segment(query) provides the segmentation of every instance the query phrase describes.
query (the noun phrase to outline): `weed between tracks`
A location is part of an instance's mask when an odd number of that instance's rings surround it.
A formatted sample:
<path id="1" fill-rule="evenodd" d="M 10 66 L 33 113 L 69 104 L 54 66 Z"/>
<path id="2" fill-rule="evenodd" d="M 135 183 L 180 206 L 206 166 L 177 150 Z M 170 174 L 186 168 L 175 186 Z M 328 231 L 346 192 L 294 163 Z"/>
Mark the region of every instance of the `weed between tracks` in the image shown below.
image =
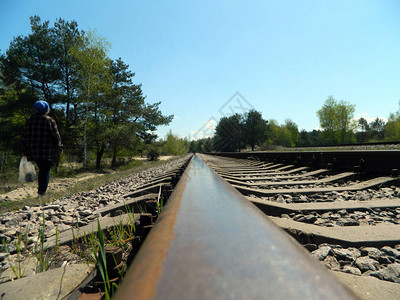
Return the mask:
<path id="1" fill-rule="evenodd" d="M 125 207 L 127 213 L 128 219 L 127 223 L 120 220 L 119 224 L 102 230 L 99 218 L 97 221 L 97 233 L 92 232 L 86 236 L 85 232 L 82 236 L 77 235 L 71 250 L 87 263 L 96 264 L 97 276 L 88 286 L 83 289 L 89 289 L 89 293 L 100 291 L 103 295 L 104 299 L 108 300 L 114 295 L 119 286 L 119 283 L 123 278 L 127 269 L 129 256 L 134 249 L 135 246 L 134 241 L 136 238 L 136 230 L 134 214 L 128 206 Z"/>
<path id="2" fill-rule="evenodd" d="M 7 260 L 14 275 L 12 280 L 21 278 L 27 276 L 26 272 L 28 267 L 32 261 L 35 266 L 34 273 L 38 273 L 67 264 L 67 262 L 92 264 L 96 265 L 98 271 L 98 275 L 93 285 L 94 290 L 103 292 L 105 299 L 110 299 L 117 289 L 118 284 L 125 274 L 126 268 L 126 262 L 129 254 L 132 249 L 132 245 L 131 241 L 135 238 L 135 227 L 133 214 L 129 212 L 129 224 L 124 224 L 121 219 L 120 223 L 110 228 L 102 229 L 100 224 L 100 220 L 97 221 L 97 233 L 92 232 L 88 234 L 77 235 L 71 245 L 65 246 L 60 247 L 58 230 L 56 230 L 55 246 L 45 249 L 45 218 L 39 229 L 37 240 L 34 242 L 28 238 L 28 234 L 26 230 L 18 233 L 18 238 L 15 246 L 15 250 L 10 250 L 11 246 L 4 238 L 2 242 L 2 251 L 7 254 Z M 107 253 L 107 249 L 118 249 L 121 255 L 117 257 L 113 252 Z M 63 247 L 63 252 L 59 251 Z"/>
<path id="3" fill-rule="evenodd" d="M 36 241 L 29 239 L 27 229 L 20 229 L 17 241 L 13 248 L 4 238 L 2 242 L 1 250 L 7 254 L 6 258 L 10 266 L 14 276 L 11 280 L 17 279 L 34 274 L 26 274 L 30 263 L 35 265 L 34 273 L 44 272 L 50 269 L 59 267 L 72 263 L 84 263 L 96 266 L 97 275 L 83 290 L 88 293 L 99 293 L 104 297 L 101 299 L 110 299 L 115 293 L 126 272 L 129 259 L 132 252 L 137 252 L 142 241 L 141 237 L 136 236 L 135 214 L 127 204 L 125 207 L 126 212 L 124 221 L 121 215 L 120 222 L 110 227 L 102 228 L 100 219 L 97 219 L 97 232 L 80 232 L 79 226 L 75 228 L 75 235 L 73 241 L 66 245 L 60 246 L 60 235 L 57 228 L 55 236 L 55 244 L 46 249 L 45 231 L 46 233 L 45 216 L 39 229 Z M 161 197 L 157 206 L 157 211 L 161 212 L 163 206 Z"/>
<path id="4" fill-rule="evenodd" d="M 34 269 L 34 273 L 44 272 L 50 269 L 56 265 L 60 245 L 59 242 L 59 234 L 58 227 L 56 227 L 55 240 L 55 244 L 53 248 L 49 250 L 45 250 L 45 232 L 46 228 L 45 221 L 46 221 L 44 215 L 39 228 L 36 241 L 28 237 L 28 230 L 20 228 L 19 232 L 17 234 L 17 239 L 15 245 L 10 245 L 5 238 L 2 241 L 1 252 L 5 252 L 7 256 L 7 260 L 14 275 L 14 278 L 18 279 L 24 277 L 31 260 L 33 261 Z M 13 250 L 9 249 L 13 247 Z"/>

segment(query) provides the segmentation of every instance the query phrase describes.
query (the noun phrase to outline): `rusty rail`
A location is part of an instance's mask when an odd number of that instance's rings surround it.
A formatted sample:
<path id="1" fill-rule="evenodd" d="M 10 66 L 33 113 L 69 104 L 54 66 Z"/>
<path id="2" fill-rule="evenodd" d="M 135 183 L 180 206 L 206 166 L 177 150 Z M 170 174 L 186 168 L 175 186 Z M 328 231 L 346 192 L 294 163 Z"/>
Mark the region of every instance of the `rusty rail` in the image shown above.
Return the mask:
<path id="1" fill-rule="evenodd" d="M 195 155 L 171 196 L 167 205 L 148 236 L 128 271 L 125 278 L 114 299 L 120 300 L 129 299 L 354 299 L 355 297 L 322 266 L 310 257 L 308 253 L 282 230 L 274 225 L 265 215 L 213 171 L 199 157 Z"/>

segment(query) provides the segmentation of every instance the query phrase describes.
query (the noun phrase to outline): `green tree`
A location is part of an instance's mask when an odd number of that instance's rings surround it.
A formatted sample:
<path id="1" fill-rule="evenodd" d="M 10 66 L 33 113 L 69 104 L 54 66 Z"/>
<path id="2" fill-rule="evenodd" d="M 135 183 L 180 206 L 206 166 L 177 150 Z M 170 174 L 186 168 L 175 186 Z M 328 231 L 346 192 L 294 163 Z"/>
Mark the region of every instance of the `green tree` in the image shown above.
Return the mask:
<path id="1" fill-rule="evenodd" d="M 337 104 L 336 100 L 332 96 L 331 95 L 325 102 L 322 108 L 318 111 L 317 112 L 317 117 L 318 115 L 320 121 L 320 125 L 324 130 L 324 135 L 328 142 L 332 143 L 332 144 L 336 142 L 337 140 L 336 134 L 338 129 L 336 108 Z"/>
<path id="2" fill-rule="evenodd" d="M 47 21 L 42 24 L 39 17 L 35 16 L 30 19 L 32 33 L 27 36 L 19 36 L 13 39 L 5 54 L 0 55 L 1 92 L 0 97 L 0 108 L 1 112 L 0 125 L 0 142 L 4 149 L 11 149 L 18 153 L 20 150 L 20 138 L 25 122 L 33 112 L 32 105 L 38 99 L 46 100 L 52 105 L 57 89 L 58 71 L 56 62 L 55 47 L 52 39 L 53 35 Z"/>
<path id="3" fill-rule="evenodd" d="M 140 85 L 133 84 L 132 80 L 135 74 L 129 71 L 129 65 L 125 64 L 120 58 L 115 61 L 113 61 L 110 68 L 112 87 L 105 90 L 104 96 L 99 96 L 98 110 L 98 116 L 95 123 L 90 124 L 98 124 L 94 129 L 102 128 L 101 133 L 96 135 L 95 143 L 96 147 L 96 168 L 100 168 L 101 158 L 108 148 L 112 153 L 112 166 L 115 166 L 118 153 L 121 149 L 128 149 L 133 151 L 139 146 L 139 142 L 141 138 L 149 144 L 149 135 L 152 139 L 156 135 L 152 132 L 160 125 L 166 125 L 171 122 L 173 115 L 167 116 L 163 115 L 159 108 L 160 101 L 154 104 L 147 104 Z"/>
<path id="4" fill-rule="evenodd" d="M 89 128 L 93 135 L 90 135 L 96 144 L 97 157 L 103 154 L 105 145 L 103 141 L 103 135 L 98 133 L 103 133 L 105 129 L 104 123 L 100 122 L 101 112 L 101 99 L 100 95 L 105 93 L 110 87 L 110 70 L 111 62 L 107 55 L 110 45 L 106 40 L 91 30 L 82 36 L 78 44 L 71 49 L 71 53 L 75 58 L 78 63 L 77 69 L 80 94 L 84 100 L 84 104 L 85 110 L 83 128 L 83 143 L 84 147 L 83 154 L 83 168 L 86 168 L 87 156 L 87 148 L 88 142 L 87 133 Z M 87 123 L 91 120 L 91 124 Z"/>
<path id="5" fill-rule="evenodd" d="M 333 144 L 342 143 L 346 142 L 351 140 L 353 136 L 353 130 L 355 129 L 355 125 L 352 121 L 355 109 L 355 105 L 352 105 L 347 102 L 343 101 L 338 102 L 330 95 L 321 109 L 317 111 L 317 116 L 319 117 L 320 123 L 321 128 L 323 128 L 323 133 L 326 141 Z"/>
<path id="6" fill-rule="evenodd" d="M 209 137 L 207 138 L 205 138 L 197 140 L 191 141 L 190 144 L 189 151 L 193 153 L 202 153 L 211 152 L 214 150 L 213 147 L 213 138 Z"/>
<path id="7" fill-rule="evenodd" d="M 200 149 L 201 149 L 201 152 L 212 152 L 214 150 L 213 147 L 213 141 L 211 137 L 209 137 L 204 139 L 203 138 L 203 142 Z"/>
<path id="8" fill-rule="evenodd" d="M 360 130 L 360 137 L 359 141 L 362 142 L 367 142 L 369 137 L 368 134 L 369 136 L 370 127 L 367 120 L 365 118 L 361 117 L 358 121 L 358 126 Z"/>
<path id="9" fill-rule="evenodd" d="M 180 138 L 172 133 L 172 130 L 169 130 L 168 134 L 166 136 L 164 147 L 165 153 L 171 155 L 182 155 L 188 153 L 189 149 L 189 142 L 185 139 Z"/>
<path id="10" fill-rule="evenodd" d="M 64 131 L 62 132 L 64 144 L 74 144 L 73 140 L 76 135 L 75 129 L 80 116 L 78 90 L 78 69 L 77 71 L 78 64 L 75 57 L 72 54 L 72 50 L 81 40 L 84 33 L 83 31 L 79 31 L 77 22 L 73 21 L 69 22 L 60 18 L 55 22 L 53 30 L 54 34 L 55 52 L 57 56 L 57 64 L 59 71 L 59 82 L 58 93 L 55 101 L 63 111 L 63 115 Z"/>
<path id="11" fill-rule="evenodd" d="M 52 116 L 57 121 L 60 132 L 63 137 L 63 142 L 67 149 L 73 148 L 76 140 L 77 119 L 81 116 L 77 101 L 76 84 L 76 75 L 73 58 L 69 51 L 77 42 L 81 34 L 78 30 L 76 22 L 66 22 L 59 18 L 52 28 L 48 21 L 42 22 L 39 16 L 34 16 L 30 18 L 32 32 L 26 36 L 19 36 L 13 39 L 5 54 L 0 56 L 0 71 L 3 76 L 2 80 L 5 87 L 4 93 L 0 96 L 5 100 L 3 108 L 11 113 L 17 112 L 26 118 L 33 112 L 32 105 L 38 99 L 46 100 L 50 104 Z"/>
<path id="12" fill-rule="evenodd" d="M 384 129 L 385 140 L 390 141 L 396 141 L 400 140 L 400 108 L 398 111 L 394 113 L 390 113 L 390 115 Z M 399 107 L 400 105 L 400 100 L 399 102 Z"/>
<path id="13" fill-rule="evenodd" d="M 200 152 L 199 150 L 198 152 L 198 147 L 199 141 L 197 140 L 192 140 L 191 142 L 190 140 L 189 148 L 189 152 L 194 153 Z"/>
<path id="14" fill-rule="evenodd" d="M 306 147 L 311 146 L 310 133 L 305 130 L 304 129 L 299 132 L 298 146 L 301 147 Z"/>
<path id="15" fill-rule="evenodd" d="M 308 132 L 306 130 L 302 130 L 299 134 L 298 146 L 302 147 L 319 146 L 323 145 L 323 139 L 321 131 L 313 129 L 315 130 Z"/>
<path id="16" fill-rule="evenodd" d="M 213 146 L 216 151 L 239 151 L 244 146 L 243 139 L 242 126 L 242 122 L 243 116 L 239 114 L 235 114 L 228 117 L 224 117 L 220 119 L 215 129 Z"/>
<path id="17" fill-rule="evenodd" d="M 267 128 L 267 143 L 271 145 L 279 145 L 280 129 L 280 127 L 277 121 L 273 119 L 272 119 L 268 121 Z"/>
<path id="18" fill-rule="evenodd" d="M 297 124 L 296 124 L 290 119 L 286 119 L 284 125 L 282 126 L 288 130 L 288 135 L 290 139 L 290 145 L 287 146 L 292 147 L 293 147 L 297 145 L 299 138 L 299 133 Z"/>
<path id="19" fill-rule="evenodd" d="M 31 27 L 32 33 L 25 37 L 21 36 L 16 37 L 11 43 L 6 53 L 3 72 L 7 85 L 14 84 L 29 89 L 31 95 L 47 101 L 51 105 L 56 94 L 57 82 L 60 78 L 57 63 L 57 53 L 54 41 L 54 34 L 47 21 L 42 23 L 39 16 L 35 16 L 30 18 Z"/>
<path id="20" fill-rule="evenodd" d="M 297 144 L 299 135 L 298 128 L 296 124 L 291 120 L 287 119 L 284 124 L 281 125 L 274 128 L 275 134 L 275 145 L 280 145 L 286 147 L 293 147 Z"/>
<path id="21" fill-rule="evenodd" d="M 337 113 L 338 127 L 339 139 L 340 143 L 351 142 L 354 140 L 354 133 L 353 133 L 357 126 L 357 123 L 353 120 L 355 109 L 355 105 L 351 105 L 351 104 L 342 100 L 337 104 Z"/>
<path id="22" fill-rule="evenodd" d="M 108 145 L 112 153 L 112 167 L 116 166 L 118 152 L 123 148 L 133 151 L 139 146 L 139 139 L 135 133 L 139 130 L 139 126 L 134 119 L 140 109 L 141 104 L 145 102 L 140 85 L 136 85 L 131 82 L 134 75 L 129 69 L 129 65 L 125 64 L 120 58 L 112 62 L 111 68 L 112 82 L 112 87 L 107 93 L 105 101 L 105 114 L 103 120 L 107 127 L 105 132 L 104 141 L 105 145 Z M 100 165 L 101 156 L 96 162 Z"/>
<path id="23" fill-rule="evenodd" d="M 246 143 L 251 146 L 252 151 L 254 151 L 255 145 L 259 145 L 266 141 L 267 133 L 267 122 L 262 117 L 261 113 L 254 110 L 251 110 L 244 115 L 243 128 L 243 136 Z"/>
<path id="24" fill-rule="evenodd" d="M 314 146 L 319 146 L 323 145 L 323 135 L 321 131 L 319 130 L 315 130 L 315 129 L 310 133 L 310 137 L 311 145 Z"/>
<path id="25" fill-rule="evenodd" d="M 291 133 L 288 128 L 283 125 L 280 127 L 278 139 L 278 144 L 285 147 L 293 147 L 293 145 L 291 137 Z"/>
<path id="26" fill-rule="evenodd" d="M 385 128 L 386 123 L 381 119 L 377 117 L 370 125 L 370 137 L 375 140 L 380 141 L 384 140 Z"/>

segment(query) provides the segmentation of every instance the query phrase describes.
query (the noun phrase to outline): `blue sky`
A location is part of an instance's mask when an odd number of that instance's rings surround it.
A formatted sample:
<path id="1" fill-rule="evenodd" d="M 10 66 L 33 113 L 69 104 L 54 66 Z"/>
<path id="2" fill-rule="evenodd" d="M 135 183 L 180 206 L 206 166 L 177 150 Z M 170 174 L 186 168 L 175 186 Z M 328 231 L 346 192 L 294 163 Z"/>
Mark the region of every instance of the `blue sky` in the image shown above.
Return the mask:
<path id="1" fill-rule="evenodd" d="M 302 129 L 311 130 L 320 126 L 316 114 L 330 94 L 337 100 L 344 100 L 357 106 L 355 116 L 364 116 L 369 118 L 386 117 L 399 109 L 400 91 L 400 1 L 395 0 L 369 1 L 242 1 L 214 0 L 193 1 L 79 0 L 0 0 L 0 51 L 4 53 L 13 37 L 30 33 L 29 16 L 39 15 L 43 21 L 49 20 L 52 25 L 57 18 L 77 21 L 81 30 L 94 29 L 111 43 L 110 57 L 114 59 L 120 57 L 136 73 L 135 82 L 141 83 L 148 102 L 162 101 L 161 109 L 166 114 L 174 114 L 175 118 L 169 127 L 159 127 L 159 135 L 163 138 L 169 129 L 180 136 L 200 137 L 205 123 L 211 124 L 227 113 L 226 108 L 239 113 L 251 107 L 261 112 L 265 119 L 274 119 L 281 123 L 289 117 Z"/>

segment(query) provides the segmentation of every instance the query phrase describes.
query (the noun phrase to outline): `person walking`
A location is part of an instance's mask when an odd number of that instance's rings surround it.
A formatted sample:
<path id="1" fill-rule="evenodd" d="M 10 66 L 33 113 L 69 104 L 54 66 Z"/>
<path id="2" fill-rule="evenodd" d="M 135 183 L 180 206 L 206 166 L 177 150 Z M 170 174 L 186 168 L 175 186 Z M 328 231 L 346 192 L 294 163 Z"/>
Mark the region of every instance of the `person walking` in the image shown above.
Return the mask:
<path id="1" fill-rule="evenodd" d="M 50 177 L 50 170 L 54 163 L 62 152 L 63 146 L 61 142 L 61 138 L 55 121 L 50 117 L 48 115 L 50 108 L 49 104 L 45 101 L 38 101 L 33 105 L 37 112 L 29 118 L 26 122 L 22 136 L 22 155 L 27 157 L 28 161 L 34 161 L 37 165 L 39 169 L 38 180 L 38 192 L 39 196 L 45 195 L 48 185 Z"/>

